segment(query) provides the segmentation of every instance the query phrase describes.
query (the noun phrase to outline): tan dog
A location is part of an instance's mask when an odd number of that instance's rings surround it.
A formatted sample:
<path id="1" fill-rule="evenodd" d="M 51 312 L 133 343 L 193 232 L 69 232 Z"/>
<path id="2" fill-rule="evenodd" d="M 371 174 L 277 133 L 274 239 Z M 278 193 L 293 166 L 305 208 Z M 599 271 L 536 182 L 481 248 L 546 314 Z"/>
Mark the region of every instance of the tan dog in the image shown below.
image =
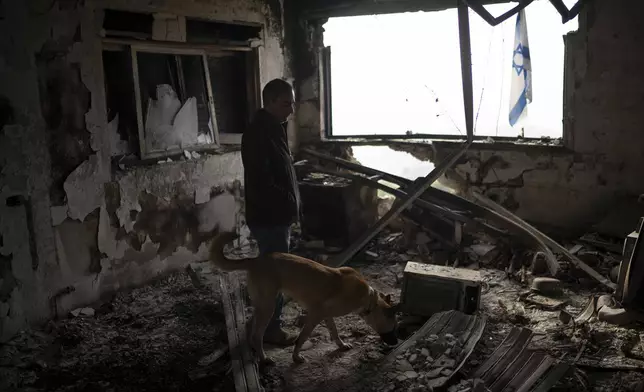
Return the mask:
<path id="1" fill-rule="evenodd" d="M 221 233 L 213 239 L 210 250 L 210 258 L 217 267 L 225 271 L 244 270 L 248 272 L 248 289 L 254 310 L 253 324 L 251 331 L 251 346 L 256 350 L 262 362 L 272 362 L 266 355 L 263 349 L 263 336 L 274 311 L 276 297 L 279 291 L 292 298 L 308 311 L 306 321 L 296 341 L 293 353 L 293 360 L 297 363 L 303 362 L 304 358 L 300 353 L 303 344 L 309 337 L 313 330 L 320 322 L 324 320 L 332 339 L 340 349 L 350 349 L 351 345 L 341 340 L 333 318 L 356 312 L 379 334 L 385 343 L 392 345 L 398 342 L 396 335 L 395 307 L 391 305 L 390 295 L 385 296 L 370 287 L 356 270 L 347 267 L 331 268 L 305 258 L 289 254 L 275 253 L 251 259 L 233 260 L 226 259 L 223 253 L 223 246 L 238 237 L 233 233 Z"/>

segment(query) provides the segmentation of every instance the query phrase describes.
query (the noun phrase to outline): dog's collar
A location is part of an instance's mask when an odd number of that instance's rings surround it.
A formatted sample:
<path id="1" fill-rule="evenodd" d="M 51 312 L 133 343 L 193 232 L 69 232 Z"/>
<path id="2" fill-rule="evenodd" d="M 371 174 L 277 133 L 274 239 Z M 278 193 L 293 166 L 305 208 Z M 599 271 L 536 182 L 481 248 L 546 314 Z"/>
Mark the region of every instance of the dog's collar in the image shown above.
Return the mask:
<path id="1" fill-rule="evenodd" d="M 378 292 L 371 287 L 369 287 L 369 292 L 368 296 L 369 298 L 369 302 L 366 307 L 365 307 L 361 310 L 359 314 L 362 316 L 365 316 L 369 314 L 377 306 L 378 296 Z"/>

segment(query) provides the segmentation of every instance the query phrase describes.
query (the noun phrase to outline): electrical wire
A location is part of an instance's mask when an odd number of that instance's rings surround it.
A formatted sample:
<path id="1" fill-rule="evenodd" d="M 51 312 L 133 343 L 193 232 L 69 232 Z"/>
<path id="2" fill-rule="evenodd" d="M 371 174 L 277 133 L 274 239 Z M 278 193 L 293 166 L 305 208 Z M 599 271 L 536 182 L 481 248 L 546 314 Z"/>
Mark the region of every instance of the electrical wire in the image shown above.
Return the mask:
<path id="1" fill-rule="evenodd" d="M 483 100 L 487 79 L 488 72 L 489 70 L 490 56 L 493 39 L 495 35 L 496 30 L 496 26 L 494 26 L 492 32 L 490 39 L 489 37 L 488 51 L 486 61 L 486 70 L 484 74 L 484 78 L 480 96 L 479 103 L 475 119 L 474 128 L 474 134 L 476 134 L 477 125 L 480 111 L 482 106 Z"/>

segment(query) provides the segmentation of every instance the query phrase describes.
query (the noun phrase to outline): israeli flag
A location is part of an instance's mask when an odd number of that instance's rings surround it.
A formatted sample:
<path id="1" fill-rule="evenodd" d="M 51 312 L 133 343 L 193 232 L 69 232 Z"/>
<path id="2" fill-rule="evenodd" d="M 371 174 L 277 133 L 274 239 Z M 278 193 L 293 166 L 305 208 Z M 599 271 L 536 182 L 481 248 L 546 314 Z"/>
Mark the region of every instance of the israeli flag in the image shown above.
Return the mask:
<path id="1" fill-rule="evenodd" d="M 525 11 L 521 10 L 517 16 L 515 32 L 515 39 L 512 66 L 513 68 L 511 80 L 510 95 L 510 106 L 509 121 L 511 126 L 513 126 L 527 115 L 527 104 L 532 101 L 532 82 L 530 54 L 528 42 L 527 25 L 525 15 Z"/>

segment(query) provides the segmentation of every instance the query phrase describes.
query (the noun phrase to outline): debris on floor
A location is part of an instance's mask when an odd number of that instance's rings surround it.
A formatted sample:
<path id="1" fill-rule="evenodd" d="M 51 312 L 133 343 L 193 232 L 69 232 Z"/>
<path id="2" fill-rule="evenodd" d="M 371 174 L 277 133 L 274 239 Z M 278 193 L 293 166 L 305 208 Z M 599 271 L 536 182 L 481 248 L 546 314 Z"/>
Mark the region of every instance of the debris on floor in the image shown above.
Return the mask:
<path id="1" fill-rule="evenodd" d="M 227 354 L 212 356 L 226 344 L 225 323 L 218 297 L 209 289 L 195 289 L 186 273 L 176 273 L 146 286 L 119 293 L 110 301 L 95 307 L 94 317 L 73 316 L 49 323 L 39 330 L 25 331 L 6 344 L 0 346 L 0 391 L 133 391 L 210 390 L 223 379 L 230 365 Z M 227 390 L 224 382 L 221 390 Z"/>
<path id="2" fill-rule="evenodd" d="M 486 387 L 487 391 L 500 392 L 506 389 L 529 391 L 538 381 L 542 382 L 536 389 L 547 391 L 556 384 L 569 368 L 568 364 L 557 364 L 554 358 L 541 352 L 536 352 L 527 348 L 534 333 L 528 328 L 513 328 L 505 339 L 494 352 L 472 375 L 472 382 L 476 381 Z"/>
<path id="3" fill-rule="evenodd" d="M 456 374 L 471 354 L 473 349 L 480 339 L 485 327 L 485 319 L 477 316 L 470 316 L 457 311 L 448 311 L 434 314 L 418 331 L 385 358 L 384 362 L 394 369 L 385 370 L 389 381 L 383 390 L 432 390 L 445 386 L 452 376 Z"/>
<path id="4" fill-rule="evenodd" d="M 291 348 L 266 347 L 267 354 L 275 360 L 275 366 L 256 368 L 246 346 L 242 321 L 250 311 L 243 275 L 220 285 L 222 274 L 201 262 L 147 286 L 116 294 L 113 300 L 76 309 L 62 319 L 22 334 L 0 348 L 0 390 L 59 391 L 108 391 L 151 390 L 234 391 L 244 379 L 249 390 L 319 392 L 447 390 L 452 392 L 501 391 L 506 390 L 633 391 L 644 372 L 644 349 L 639 296 L 644 271 L 638 239 L 642 223 L 623 239 L 607 238 L 606 231 L 558 241 L 486 200 L 485 207 L 442 190 L 430 189 L 351 259 L 347 264 L 360 271 L 371 286 L 403 303 L 398 332 L 402 343 L 394 348 L 383 345 L 359 316 L 353 314 L 335 319 L 341 338 L 354 348 L 340 352 L 323 325 L 316 328 L 302 350 L 308 362 L 294 366 Z M 339 212 L 309 219 L 305 228 L 296 227 L 292 232 L 293 253 L 324 263 L 343 251 L 362 229 L 339 231 L 324 218 L 341 217 L 341 221 L 373 222 L 373 213 L 382 215 L 396 202 L 371 204 L 375 189 L 404 198 L 415 182 L 367 170 L 352 162 L 349 170 L 330 174 L 327 166 L 312 184 L 340 184 L 345 193 L 353 182 L 361 185 L 338 198 Z M 297 333 L 301 327 L 302 308 L 288 300 L 282 313 L 285 330 Z M 258 253 L 252 240 L 234 244 L 230 257 L 252 257 Z M 369 213 L 359 219 L 354 215 L 358 205 L 369 206 Z M 310 166 L 299 166 L 298 174 L 311 173 Z M 371 192 L 354 192 L 368 186 Z M 221 296 L 234 291 L 236 296 Z"/>

